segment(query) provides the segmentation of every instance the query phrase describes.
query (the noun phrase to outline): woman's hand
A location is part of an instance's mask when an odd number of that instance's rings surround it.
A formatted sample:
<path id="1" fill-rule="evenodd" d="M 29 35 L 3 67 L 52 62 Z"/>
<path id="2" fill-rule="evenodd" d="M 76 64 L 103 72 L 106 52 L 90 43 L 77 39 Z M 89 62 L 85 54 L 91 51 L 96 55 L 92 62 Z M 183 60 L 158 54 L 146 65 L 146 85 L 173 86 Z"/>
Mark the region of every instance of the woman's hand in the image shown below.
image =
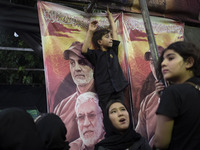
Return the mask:
<path id="1" fill-rule="evenodd" d="M 163 83 L 157 80 L 155 81 L 156 93 L 160 98 L 161 92 L 162 91 L 163 91 L 165 87 Z"/>

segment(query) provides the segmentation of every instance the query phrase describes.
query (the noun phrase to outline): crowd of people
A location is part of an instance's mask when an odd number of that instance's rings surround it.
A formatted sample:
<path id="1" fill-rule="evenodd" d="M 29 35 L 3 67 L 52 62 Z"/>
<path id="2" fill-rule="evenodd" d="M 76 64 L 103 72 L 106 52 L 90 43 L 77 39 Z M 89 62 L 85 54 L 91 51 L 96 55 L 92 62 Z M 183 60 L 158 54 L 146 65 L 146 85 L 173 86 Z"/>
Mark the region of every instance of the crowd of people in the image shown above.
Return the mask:
<path id="1" fill-rule="evenodd" d="M 70 61 L 70 67 L 72 78 L 77 86 L 77 90 L 75 93 L 61 101 L 55 108 L 53 113 L 40 114 L 35 120 L 25 111 L 18 108 L 11 108 L 5 109 L 0 112 L 0 150 L 7 150 L 85 150 L 149 150 L 153 149 L 182 150 L 196 150 L 200 149 L 200 108 L 200 51 L 194 44 L 183 41 L 176 42 L 171 44 L 166 48 L 158 46 L 159 55 L 158 68 L 154 67 L 152 62 L 151 51 L 145 52 L 145 59 L 150 62 L 150 67 L 155 79 L 155 90 L 142 101 L 138 118 L 138 123 L 135 129 L 133 123 L 132 114 L 124 101 L 124 90 L 128 85 L 120 66 L 118 58 L 118 46 L 120 42 L 117 39 L 116 29 L 112 15 L 107 9 L 108 18 L 110 22 L 112 30 L 102 29 L 98 29 L 98 21 L 91 21 L 84 43 L 74 42 L 64 53 L 65 59 Z M 163 79 L 168 84 L 167 87 L 162 84 Z M 92 42 L 94 47 L 89 46 Z M 158 70 L 157 75 L 154 70 Z"/>

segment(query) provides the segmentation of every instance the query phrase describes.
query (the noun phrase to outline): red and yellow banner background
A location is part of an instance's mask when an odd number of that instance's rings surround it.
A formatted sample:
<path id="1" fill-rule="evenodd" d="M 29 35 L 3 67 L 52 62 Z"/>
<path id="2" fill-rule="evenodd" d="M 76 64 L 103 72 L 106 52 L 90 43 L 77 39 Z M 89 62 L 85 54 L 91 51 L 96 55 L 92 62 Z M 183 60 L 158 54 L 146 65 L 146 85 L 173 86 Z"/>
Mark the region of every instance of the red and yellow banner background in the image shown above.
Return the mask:
<path id="1" fill-rule="evenodd" d="M 67 7 L 47 2 L 38 1 L 38 10 L 43 50 L 44 63 L 45 69 L 46 85 L 47 97 L 48 111 L 53 112 L 56 105 L 60 103 L 63 99 L 72 94 L 77 90 L 72 80 L 68 82 L 60 90 L 60 85 L 63 84 L 64 79 L 70 74 L 69 61 L 64 59 L 63 52 L 70 47 L 71 44 L 75 41 L 83 42 L 85 37 L 88 25 L 91 20 L 98 20 L 101 27 L 108 27 L 109 23 L 105 13 L 97 14 L 89 14 Z M 148 62 L 144 60 L 144 53 L 149 50 L 149 47 L 146 33 L 141 14 L 125 13 L 121 12 L 113 14 L 118 30 L 118 36 L 121 43 L 119 47 L 119 58 L 122 69 L 127 79 L 130 78 L 130 83 L 135 123 L 137 123 L 137 115 L 139 110 L 139 106 L 142 100 L 148 93 L 141 94 L 142 88 L 151 71 Z M 151 20 L 157 45 L 163 46 L 164 48 L 171 43 L 179 40 L 183 40 L 184 24 L 173 20 L 156 17 L 151 17 Z M 151 91 L 154 87 L 154 83 L 151 83 L 148 90 Z"/>

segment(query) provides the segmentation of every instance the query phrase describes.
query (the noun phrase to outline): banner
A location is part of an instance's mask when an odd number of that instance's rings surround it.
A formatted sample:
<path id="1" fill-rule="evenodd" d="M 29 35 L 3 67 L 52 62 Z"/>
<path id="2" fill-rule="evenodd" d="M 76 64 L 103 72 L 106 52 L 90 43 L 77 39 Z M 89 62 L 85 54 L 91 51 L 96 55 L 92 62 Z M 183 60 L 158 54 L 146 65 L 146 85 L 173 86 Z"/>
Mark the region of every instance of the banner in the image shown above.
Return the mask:
<path id="1" fill-rule="evenodd" d="M 139 110 L 139 105 L 143 98 L 154 90 L 154 78 L 151 74 L 150 61 L 146 61 L 145 58 L 145 52 L 149 51 L 149 46 L 147 37 L 143 23 L 143 21 L 141 15 L 133 14 L 124 14 L 123 17 L 123 41 L 125 45 L 125 49 L 127 53 L 128 58 L 128 62 L 130 74 L 129 74 L 131 81 L 132 97 L 133 101 L 135 124 L 137 123 L 137 114 Z M 151 20 L 155 38 L 157 46 L 161 46 L 165 49 L 169 44 L 179 40 L 183 40 L 183 34 L 184 28 L 182 23 L 175 22 L 175 21 L 162 18 L 158 17 L 151 17 Z"/>
<path id="2" fill-rule="evenodd" d="M 82 99 L 94 97 L 94 99 L 98 99 L 94 91 L 93 67 L 81 54 L 81 47 L 87 32 L 88 26 L 91 20 L 98 20 L 99 24 L 99 28 L 109 28 L 109 24 L 107 16 L 103 13 L 97 14 L 88 14 L 78 10 L 52 3 L 46 2 L 38 1 L 38 10 L 40 25 L 43 49 L 46 83 L 47 97 L 48 111 L 59 115 L 65 124 L 68 132 L 66 136 L 71 145 L 71 149 L 83 149 L 89 145 L 94 145 L 103 138 L 104 134 L 102 119 L 102 116 L 94 118 L 89 131 L 81 124 L 80 118 L 77 117 L 80 110 L 87 112 L 94 107 L 96 113 L 100 107 L 90 103 L 86 108 L 81 101 L 81 95 L 85 94 Z M 141 101 L 154 90 L 154 78 L 151 72 L 150 65 L 150 61 L 145 61 L 145 56 L 149 49 L 149 47 L 142 18 L 140 14 L 124 13 L 123 12 L 112 14 L 116 23 L 118 31 L 118 38 L 120 42 L 119 49 L 119 58 L 120 64 L 125 76 L 130 83 L 126 93 L 126 104 L 133 108 L 135 126 L 137 125 L 138 115 Z M 152 24 L 157 44 L 165 48 L 169 44 L 176 41 L 183 40 L 184 24 L 167 19 L 155 17 L 151 17 Z M 74 52 L 73 58 L 70 52 Z M 130 89 L 131 93 L 127 93 L 128 89 Z M 79 109 L 79 105 L 83 105 Z"/>
<path id="3" fill-rule="evenodd" d="M 146 1 L 150 15 L 157 16 L 165 17 L 165 18 L 177 20 L 183 22 L 184 22 L 198 26 L 199 26 L 200 22 L 199 19 L 200 5 L 199 0 L 146 0 Z M 106 9 L 108 5 L 111 9 L 115 10 L 130 12 L 137 13 L 141 13 L 140 0 L 105 0 L 97 1 L 83 0 L 79 0 L 80 3 L 77 3 L 77 0 L 71 0 L 68 2 L 61 2 L 69 6 L 74 6 L 72 7 L 87 10 L 89 7 L 92 11 L 91 4 L 95 3 L 94 8 L 95 9 Z"/>

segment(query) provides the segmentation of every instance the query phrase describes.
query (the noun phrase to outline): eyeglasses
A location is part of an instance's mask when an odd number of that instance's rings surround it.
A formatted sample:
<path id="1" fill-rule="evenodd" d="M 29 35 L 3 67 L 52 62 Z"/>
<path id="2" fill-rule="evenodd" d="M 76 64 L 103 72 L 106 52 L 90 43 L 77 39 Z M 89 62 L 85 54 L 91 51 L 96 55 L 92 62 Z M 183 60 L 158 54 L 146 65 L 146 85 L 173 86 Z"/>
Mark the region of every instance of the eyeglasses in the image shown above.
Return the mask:
<path id="1" fill-rule="evenodd" d="M 96 118 L 97 114 L 101 113 L 100 112 L 98 113 L 90 113 L 86 115 L 85 114 L 77 116 L 76 119 L 79 123 L 83 123 L 87 115 L 88 120 L 91 121 L 92 121 Z"/>

